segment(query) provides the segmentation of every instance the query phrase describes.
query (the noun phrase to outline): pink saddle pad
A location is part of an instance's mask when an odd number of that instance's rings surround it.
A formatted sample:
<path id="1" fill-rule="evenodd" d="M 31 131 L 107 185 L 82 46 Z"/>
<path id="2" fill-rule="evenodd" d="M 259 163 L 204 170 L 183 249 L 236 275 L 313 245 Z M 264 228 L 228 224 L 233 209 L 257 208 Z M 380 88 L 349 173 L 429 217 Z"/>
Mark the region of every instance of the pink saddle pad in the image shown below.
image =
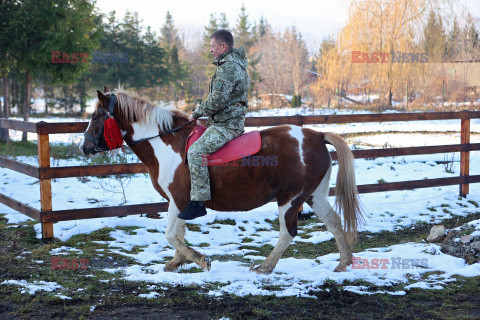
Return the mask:
<path id="1" fill-rule="evenodd" d="M 218 150 L 207 157 L 208 161 L 207 166 L 224 164 L 228 162 L 247 157 L 256 153 L 261 149 L 261 139 L 259 131 L 251 131 L 240 136 L 230 141 Z M 186 152 L 188 152 L 189 147 L 202 136 L 206 129 L 204 126 L 196 125 L 195 129 L 192 131 L 187 140 L 186 148 Z"/>

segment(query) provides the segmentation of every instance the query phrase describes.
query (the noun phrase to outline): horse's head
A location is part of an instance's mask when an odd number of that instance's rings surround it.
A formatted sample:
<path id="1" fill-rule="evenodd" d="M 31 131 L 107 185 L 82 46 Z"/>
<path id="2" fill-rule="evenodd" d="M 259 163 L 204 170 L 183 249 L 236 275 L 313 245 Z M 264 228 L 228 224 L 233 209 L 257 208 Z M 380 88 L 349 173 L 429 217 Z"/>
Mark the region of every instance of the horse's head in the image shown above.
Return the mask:
<path id="1" fill-rule="evenodd" d="M 81 151 L 87 156 L 93 155 L 100 152 L 104 152 L 110 150 L 105 140 L 104 134 L 104 122 L 111 116 L 113 116 L 113 112 L 116 102 L 115 96 L 110 92 L 105 85 L 104 90 L 105 94 L 98 90 L 97 89 L 98 97 L 95 110 L 92 114 L 90 122 L 88 127 L 84 134 L 84 139 L 83 143 L 80 147 Z"/>

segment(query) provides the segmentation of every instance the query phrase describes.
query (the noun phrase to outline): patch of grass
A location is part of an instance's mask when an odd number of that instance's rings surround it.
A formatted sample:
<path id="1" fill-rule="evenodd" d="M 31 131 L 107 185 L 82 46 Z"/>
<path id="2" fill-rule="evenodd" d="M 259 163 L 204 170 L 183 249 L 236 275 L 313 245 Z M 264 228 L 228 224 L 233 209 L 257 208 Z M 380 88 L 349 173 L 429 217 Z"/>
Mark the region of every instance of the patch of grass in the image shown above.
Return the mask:
<path id="1" fill-rule="evenodd" d="M 223 219 L 221 220 L 215 220 L 214 222 L 210 223 L 208 223 L 208 225 L 219 224 L 227 225 L 231 225 L 235 226 L 236 225 L 236 221 L 232 219 Z"/>
<path id="2" fill-rule="evenodd" d="M 124 231 L 126 234 L 131 235 L 135 235 L 137 234 L 134 230 L 141 228 L 137 226 L 116 226 L 115 229 Z"/>
<path id="3" fill-rule="evenodd" d="M 142 249 L 148 247 L 148 245 L 141 246 L 137 245 L 134 245 L 130 251 L 128 251 L 124 249 L 125 252 L 132 254 L 137 254 L 144 251 L 144 249 Z"/>
<path id="4" fill-rule="evenodd" d="M 381 183 L 387 183 L 387 181 L 382 178 L 381 178 L 376 181 L 380 184 Z"/>
<path id="5" fill-rule="evenodd" d="M 280 229 L 280 227 L 278 219 L 273 220 L 267 219 L 265 219 L 265 223 L 266 222 L 270 224 L 271 224 L 273 230 L 279 231 Z"/>
<path id="6" fill-rule="evenodd" d="M 197 232 L 201 232 L 201 227 L 199 225 L 190 223 L 186 223 L 186 226 L 189 231 Z"/>
<path id="7" fill-rule="evenodd" d="M 202 268 L 194 266 L 194 267 L 187 269 L 182 269 L 177 273 L 198 273 L 205 272 Z"/>
<path id="8" fill-rule="evenodd" d="M 239 247 L 239 250 L 244 249 L 253 250 L 253 252 L 249 252 L 249 255 L 260 255 L 266 257 L 272 250 L 273 248 L 274 247 L 268 244 L 264 244 L 264 245 L 257 247 L 258 246 L 243 245 Z M 282 257 L 285 257 L 285 255 L 282 255 Z"/>
<path id="9" fill-rule="evenodd" d="M 229 254 L 225 254 L 223 255 L 212 255 L 211 258 L 213 261 L 217 261 L 226 262 L 235 261 L 243 263 L 247 265 L 251 264 L 251 260 L 246 258 L 242 255 L 235 255 Z"/>
<path id="10" fill-rule="evenodd" d="M 480 207 L 478 203 L 476 201 L 472 200 L 467 200 L 467 202 L 473 205 L 477 208 L 479 208 Z"/>
<path id="11" fill-rule="evenodd" d="M 110 232 L 114 231 L 114 229 L 109 227 L 104 227 L 102 228 L 94 231 L 88 234 L 78 234 L 73 236 L 64 242 L 62 244 L 66 246 L 75 246 L 76 243 L 81 242 L 86 242 L 84 243 L 95 241 L 114 241 L 115 239 L 110 236 Z"/>
<path id="12" fill-rule="evenodd" d="M 242 243 L 249 243 L 254 241 L 254 239 L 247 237 L 246 237 L 242 239 Z"/>
<path id="13" fill-rule="evenodd" d="M 298 235 L 300 238 L 304 239 L 308 239 L 312 237 L 310 234 L 306 233 L 302 233 Z"/>
<path id="14" fill-rule="evenodd" d="M 210 247 L 210 244 L 208 243 L 201 243 L 197 246 L 200 247 Z"/>

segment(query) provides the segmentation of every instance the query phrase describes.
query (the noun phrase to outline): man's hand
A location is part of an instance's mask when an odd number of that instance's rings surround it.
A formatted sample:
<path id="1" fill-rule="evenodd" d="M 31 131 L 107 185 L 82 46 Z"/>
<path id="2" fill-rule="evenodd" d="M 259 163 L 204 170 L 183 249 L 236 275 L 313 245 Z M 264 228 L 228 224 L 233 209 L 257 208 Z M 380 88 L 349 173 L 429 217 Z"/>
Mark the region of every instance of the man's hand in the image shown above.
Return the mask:
<path id="1" fill-rule="evenodd" d="M 188 119 L 190 121 L 195 120 L 191 114 Z"/>

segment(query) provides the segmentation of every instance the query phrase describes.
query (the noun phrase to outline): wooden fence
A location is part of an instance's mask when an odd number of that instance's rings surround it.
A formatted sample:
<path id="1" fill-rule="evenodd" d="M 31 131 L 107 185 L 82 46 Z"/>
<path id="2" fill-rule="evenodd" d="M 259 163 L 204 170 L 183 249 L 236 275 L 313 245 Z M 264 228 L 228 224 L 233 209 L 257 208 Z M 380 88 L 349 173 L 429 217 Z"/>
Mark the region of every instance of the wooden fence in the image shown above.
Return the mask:
<path id="1" fill-rule="evenodd" d="M 105 165 L 56 167 L 50 167 L 49 134 L 81 133 L 86 130 L 88 123 L 82 122 L 49 123 L 43 122 L 36 123 L 4 119 L 0 119 L 0 127 L 9 129 L 34 133 L 38 134 L 38 167 L 26 164 L 0 156 L 0 166 L 19 172 L 38 179 L 40 186 L 40 198 L 41 206 L 40 210 L 34 208 L 0 193 L 0 202 L 42 223 L 42 237 L 45 242 L 51 241 L 53 237 L 53 223 L 60 221 L 116 216 L 124 216 L 132 214 L 164 212 L 168 207 L 168 202 L 93 208 L 86 208 L 67 210 L 53 210 L 52 205 L 51 179 L 75 177 L 146 173 L 146 167 L 140 163 Z M 480 150 L 480 143 L 470 144 L 470 119 L 480 118 L 480 111 L 464 111 L 458 112 L 399 113 L 389 114 L 376 114 L 309 116 L 251 117 L 246 118 L 246 126 L 250 127 L 269 126 L 284 124 L 302 125 L 406 121 L 439 120 L 461 119 L 461 144 L 381 149 L 353 150 L 354 158 L 370 158 L 456 152 L 460 152 L 460 176 L 444 178 L 415 180 L 387 183 L 359 185 L 358 189 L 360 193 L 366 193 L 423 188 L 451 185 L 459 185 L 460 189 L 459 194 L 464 197 L 469 191 L 469 184 L 480 182 L 480 175 L 469 175 L 470 151 Z M 336 152 L 331 152 L 332 158 L 336 160 Z M 331 187 L 330 196 L 335 191 Z"/>

